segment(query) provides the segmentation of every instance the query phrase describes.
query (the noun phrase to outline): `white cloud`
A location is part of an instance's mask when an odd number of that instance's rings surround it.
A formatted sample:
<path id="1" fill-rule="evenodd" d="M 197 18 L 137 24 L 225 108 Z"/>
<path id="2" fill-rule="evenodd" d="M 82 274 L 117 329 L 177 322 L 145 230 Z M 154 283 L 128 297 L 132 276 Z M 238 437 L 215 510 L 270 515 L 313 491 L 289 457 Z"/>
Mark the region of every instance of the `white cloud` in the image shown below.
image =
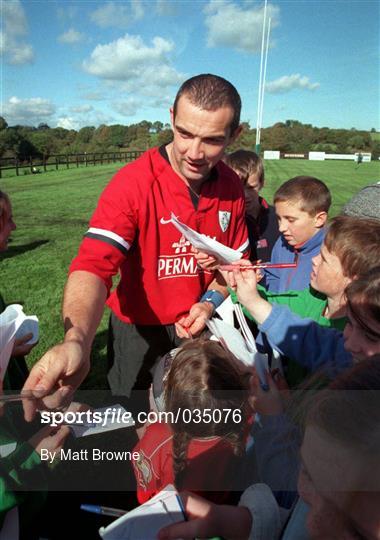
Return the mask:
<path id="1" fill-rule="evenodd" d="M 277 93 L 285 93 L 295 89 L 312 90 L 318 89 L 321 83 L 312 83 L 309 78 L 309 77 L 298 74 L 294 74 L 290 75 L 286 75 L 266 84 L 266 88 L 267 92 L 276 94 Z"/>
<path id="2" fill-rule="evenodd" d="M 83 62 L 83 67 L 88 73 L 109 81 L 124 81 L 124 88 L 144 92 L 147 87 L 157 86 L 160 90 L 177 84 L 183 80 L 183 76 L 170 65 L 167 54 L 173 50 L 175 44 L 160 37 L 154 37 L 151 46 L 145 44 L 140 36 L 127 35 L 106 45 L 97 45 L 91 54 L 90 58 Z"/>
<path id="3" fill-rule="evenodd" d="M 143 17 L 144 11 L 141 0 L 132 0 L 128 5 L 111 1 L 106 3 L 94 11 L 90 16 L 91 20 L 97 25 L 102 28 L 109 27 L 125 28 L 133 22 Z"/>
<path id="4" fill-rule="evenodd" d="M 30 44 L 23 42 L 23 37 L 27 35 L 28 31 L 26 16 L 22 6 L 19 0 L 13 0 L 12 2 L 1 1 L 1 13 L 2 27 L 0 49 L 0 53 L 4 55 L 5 59 L 8 64 L 19 65 L 33 62 L 34 57 L 33 49 Z"/>
<path id="5" fill-rule="evenodd" d="M 58 37 L 58 41 L 62 43 L 73 44 L 81 41 L 85 38 L 85 34 L 81 33 L 73 28 L 70 28 L 70 29 L 62 34 Z"/>
<path id="6" fill-rule="evenodd" d="M 91 54 L 90 59 L 83 61 L 83 68 L 89 73 L 105 79 L 114 80 L 127 80 L 132 76 L 137 76 L 139 72 L 146 67 L 161 61 L 165 60 L 165 54 L 173 49 L 173 43 L 158 37 L 153 38 L 153 47 L 146 46 L 140 36 L 127 35 L 115 41 L 105 45 L 97 45 Z"/>
<path id="7" fill-rule="evenodd" d="M 251 53 L 261 52 L 262 30 L 264 11 L 264 6 L 249 5 L 245 8 L 231 1 L 225 0 L 211 0 L 204 8 L 204 13 L 206 14 L 205 23 L 208 30 L 207 39 L 207 45 L 210 47 L 224 46 Z M 271 19 L 271 29 L 278 25 L 279 13 L 279 8 L 271 4 L 267 4 L 267 17 Z"/>
<path id="8" fill-rule="evenodd" d="M 18 124 L 35 125 L 52 117 L 55 112 L 55 105 L 50 100 L 38 97 L 35 98 L 23 99 L 13 96 L 3 105 L 3 115 L 9 124 Z"/>
<path id="9" fill-rule="evenodd" d="M 78 106 L 74 106 L 70 107 L 70 111 L 76 113 L 85 113 L 89 112 L 93 110 L 93 106 L 89 105 L 82 105 Z"/>
<path id="10" fill-rule="evenodd" d="M 58 118 L 57 123 L 57 127 L 61 127 L 68 130 L 76 130 L 80 129 L 81 125 L 81 121 L 73 117 L 69 117 L 65 116 L 63 117 Z"/>
<path id="11" fill-rule="evenodd" d="M 171 97 L 166 96 L 162 96 L 155 99 L 151 102 L 149 103 L 150 107 L 154 108 L 169 109 L 173 104 L 174 99 L 169 98 Z"/>
<path id="12" fill-rule="evenodd" d="M 113 103 L 112 108 L 117 112 L 122 115 L 127 117 L 134 116 L 138 110 L 142 105 L 141 101 L 138 100 L 134 98 L 129 98 L 129 99 L 121 102 L 117 102 Z"/>

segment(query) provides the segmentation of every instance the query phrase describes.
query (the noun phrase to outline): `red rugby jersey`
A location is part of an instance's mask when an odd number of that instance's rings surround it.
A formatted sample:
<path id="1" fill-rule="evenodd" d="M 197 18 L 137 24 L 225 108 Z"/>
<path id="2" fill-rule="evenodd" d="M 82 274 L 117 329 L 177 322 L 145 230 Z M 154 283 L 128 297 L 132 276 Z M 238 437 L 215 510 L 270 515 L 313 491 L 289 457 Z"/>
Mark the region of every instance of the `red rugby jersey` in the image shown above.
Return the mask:
<path id="1" fill-rule="evenodd" d="M 190 307 L 199 300 L 213 279 L 215 273 L 199 269 L 191 252 L 191 246 L 172 224 L 162 224 L 170 219 L 171 211 L 184 223 L 196 230 L 216 239 L 229 247 L 242 251 L 248 251 L 248 237 L 245 222 L 244 194 L 239 178 L 222 162 L 218 163 L 212 176 L 202 186 L 198 207 L 195 209 L 186 185 L 160 153 L 158 148 L 153 148 L 145 153 L 137 160 L 118 171 L 103 192 L 90 222 L 90 226 L 80 246 L 78 254 L 70 266 L 70 272 L 82 270 L 94 273 L 102 279 L 110 291 L 113 277 L 120 270 L 120 280 L 116 289 L 110 294 L 107 304 L 123 322 L 147 325 L 170 324 L 189 312 Z"/>
<path id="2" fill-rule="evenodd" d="M 237 471 L 238 459 L 234 454 L 231 444 L 221 437 L 213 437 L 206 439 L 190 439 L 187 454 L 187 465 L 183 477 L 183 483 L 181 489 L 197 492 L 202 496 L 216 503 L 220 504 L 226 501 L 228 494 L 232 487 L 233 478 Z M 137 484 L 137 497 L 140 504 L 147 501 L 169 484 L 174 484 L 173 455 L 173 434 L 168 425 L 163 423 L 155 423 L 148 426 L 144 435 L 134 448 L 133 452 L 139 452 L 139 459 L 132 462 Z"/>

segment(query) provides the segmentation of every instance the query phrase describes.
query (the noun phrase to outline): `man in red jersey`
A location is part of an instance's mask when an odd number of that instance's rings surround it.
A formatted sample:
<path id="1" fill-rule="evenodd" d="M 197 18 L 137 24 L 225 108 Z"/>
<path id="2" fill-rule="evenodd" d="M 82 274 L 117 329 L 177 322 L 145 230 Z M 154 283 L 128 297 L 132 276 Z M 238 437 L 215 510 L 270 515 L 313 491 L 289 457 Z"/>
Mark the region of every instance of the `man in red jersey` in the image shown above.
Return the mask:
<path id="1" fill-rule="evenodd" d="M 42 391 L 58 390 L 49 400 L 50 405 L 59 404 L 78 386 L 88 372 L 91 346 L 106 302 L 112 310 L 110 329 L 110 349 L 111 367 L 108 378 L 113 394 L 128 396 L 142 366 L 151 365 L 154 360 L 178 344 L 174 323 L 192 335 L 197 334 L 205 327 L 205 322 L 226 296 L 226 286 L 220 274 L 198 268 L 189 243 L 168 221 L 172 212 L 183 222 L 198 231 L 242 252 L 248 251 L 248 239 L 244 219 L 244 196 L 240 180 L 221 160 L 226 148 L 240 133 L 240 96 L 230 82 L 216 75 L 199 75 L 188 80 L 181 87 L 170 112 L 173 131 L 173 141 L 165 146 L 148 150 L 141 157 L 118 172 L 102 193 L 77 257 L 72 262 L 64 294 L 63 315 L 65 330 L 65 341 L 50 349 L 33 368 L 24 388 L 29 389 L 40 387 Z M 113 276 L 119 272 L 121 277 L 118 288 L 110 294 Z M 30 403 L 26 405 L 26 417 L 33 416 L 34 407 Z"/>

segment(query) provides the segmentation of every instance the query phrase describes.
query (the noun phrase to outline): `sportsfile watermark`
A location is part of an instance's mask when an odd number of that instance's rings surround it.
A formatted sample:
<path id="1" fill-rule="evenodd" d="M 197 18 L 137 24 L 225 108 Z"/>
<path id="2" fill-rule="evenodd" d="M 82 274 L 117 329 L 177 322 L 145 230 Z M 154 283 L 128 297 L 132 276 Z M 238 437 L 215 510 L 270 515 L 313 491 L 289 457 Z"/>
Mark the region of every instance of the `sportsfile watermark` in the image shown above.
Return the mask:
<path id="1" fill-rule="evenodd" d="M 168 423 L 172 424 L 181 423 L 185 424 L 196 423 L 203 423 L 207 424 L 216 423 L 226 423 L 231 421 L 237 424 L 242 421 L 242 411 L 238 409 L 222 408 L 224 409 L 200 409 L 178 408 L 175 412 L 171 411 L 148 411 L 150 412 L 141 411 L 137 413 L 136 419 L 134 419 L 131 412 L 113 407 L 107 407 L 103 412 L 90 410 L 77 412 L 68 411 L 64 412 L 58 411 L 41 411 L 41 424 L 47 424 L 52 427 L 57 427 L 63 424 L 87 427 L 105 427 L 110 424 L 123 424 L 130 425 L 135 420 L 138 424 L 142 424 L 146 422 L 153 423 Z"/>

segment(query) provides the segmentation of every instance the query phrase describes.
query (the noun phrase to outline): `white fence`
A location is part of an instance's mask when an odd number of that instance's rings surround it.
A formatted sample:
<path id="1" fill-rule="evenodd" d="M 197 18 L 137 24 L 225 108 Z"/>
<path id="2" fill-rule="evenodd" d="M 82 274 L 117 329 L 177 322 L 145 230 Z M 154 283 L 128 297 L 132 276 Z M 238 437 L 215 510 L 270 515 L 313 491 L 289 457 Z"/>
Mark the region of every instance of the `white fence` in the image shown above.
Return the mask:
<path id="1" fill-rule="evenodd" d="M 304 154 L 293 154 L 285 153 L 281 155 L 280 151 L 266 150 L 264 152 L 264 160 L 277 160 L 281 158 L 298 158 L 300 159 L 305 158 L 311 160 L 317 161 L 332 160 L 348 160 L 358 162 L 358 161 L 365 162 L 370 162 L 371 160 L 372 154 L 363 152 L 364 153 L 346 154 L 328 154 L 324 152 L 309 152 L 308 155 Z"/>

